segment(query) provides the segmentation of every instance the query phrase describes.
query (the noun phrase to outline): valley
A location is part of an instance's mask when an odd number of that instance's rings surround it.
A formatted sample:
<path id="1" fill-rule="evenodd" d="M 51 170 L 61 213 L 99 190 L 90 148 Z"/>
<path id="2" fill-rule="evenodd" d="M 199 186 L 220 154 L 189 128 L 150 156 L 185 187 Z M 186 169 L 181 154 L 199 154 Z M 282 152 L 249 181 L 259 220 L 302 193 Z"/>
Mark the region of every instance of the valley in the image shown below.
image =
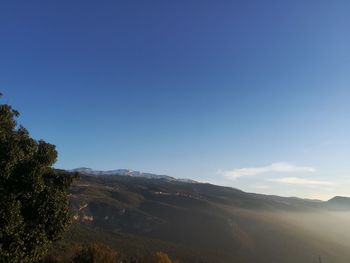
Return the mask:
<path id="1" fill-rule="evenodd" d="M 254 262 L 258 263 L 279 262 L 293 263 L 298 262 L 317 262 L 320 256 L 323 263 L 331 262 L 346 263 L 350 257 L 349 246 L 349 232 L 350 206 L 345 202 L 346 198 L 336 198 L 326 202 L 312 200 L 247 193 L 233 188 L 202 183 L 177 181 L 170 177 L 156 178 L 114 174 L 104 175 L 88 174 L 84 173 L 74 184 L 70 193 L 70 206 L 73 213 L 74 223 L 64 242 L 102 242 L 125 254 L 137 252 L 141 254 L 150 251 L 164 251 L 181 262 L 243 262 Z"/>

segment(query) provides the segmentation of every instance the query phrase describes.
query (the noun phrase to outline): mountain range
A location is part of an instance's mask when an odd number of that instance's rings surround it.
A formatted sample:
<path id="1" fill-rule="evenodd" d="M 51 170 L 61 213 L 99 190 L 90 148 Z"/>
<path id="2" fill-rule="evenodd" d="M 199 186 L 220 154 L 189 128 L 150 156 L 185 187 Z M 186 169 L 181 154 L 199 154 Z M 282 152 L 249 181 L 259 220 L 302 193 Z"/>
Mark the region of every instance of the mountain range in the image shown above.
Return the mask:
<path id="1" fill-rule="evenodd" d="M 104 170 L 95 170 L 90 168 L 82 167 L 80 168 L 76 168 L 69 171 L 72 172 L 76 172 L 80 174 L 86 175 L 97 176 L 111 176 L 115 175 L 135 177 L 141 177 L 149 179 L 163 179 L 171 181 L 180 181 L 184 182 L 195 183 L 196 181 L 189 179 L 180 179 L 165 175 L 161 175 L 150 173 L 141 172 L 128 169 L 121 169 L 102 171 Z"/>
<path id="2" fill-rule="evenodd" d="M 122 169 L 110 171 L 96 171 L 86 168 L 79 168 L 71 171 L 80 173 L 80 178 L 74 183 L 70 193 L 70 206 L 73 214 L 74 224 L 62 243 L 69 244 L 83 242 L 101 242 L 109 245 L 124 254 L 143 254 L 149 251 L 164 251 L 181 262 L 200 263 L 247 263 L 251 262 L 258 263 L 302 263 L 317 262 L 321 259 L 323 263 L 348 263 L 350 256 L 350 199 L 345 197 L 335 197 L 328 201 L 313 200 L 248 193 L 237 189 L 192 181 L 180 180 L 168 176 L 145 173 Z"/>

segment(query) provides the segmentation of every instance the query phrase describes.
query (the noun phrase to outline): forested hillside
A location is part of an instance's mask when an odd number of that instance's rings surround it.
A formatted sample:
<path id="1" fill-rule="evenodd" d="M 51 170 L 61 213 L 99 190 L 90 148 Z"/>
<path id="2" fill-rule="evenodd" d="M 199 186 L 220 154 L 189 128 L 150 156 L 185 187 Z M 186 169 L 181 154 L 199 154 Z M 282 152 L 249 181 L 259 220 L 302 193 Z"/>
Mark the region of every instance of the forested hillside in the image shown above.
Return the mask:
<path id="1" fill-rule="evenodd" d="M 283 262 L 287 263 L 304 262 L 317 262 L 321 256 L 323 262 L 348 262 L 350 255 L 348 244 L 349 236 L 344 236 L 337 240 L 334 234 L 337 230 L 333 229 L 333 238 L 322 225 L 333 224 L 333 226 L 349 228 L 339 217 L 339 213 L 348 217 L 345 206 L 340 210 L 330 202 L 252 194 L 231 188 L 199 183 L 187 183 L 162 179 L 135 178 L 128 176 L 91 176 L 83 175 L 73 186 L 70 193 L 70 202 L 74 220 L 73 226 L 62 244 L 73 243 L 92 242 L 105 243 L 126 256 L 140 256 L 152 251 L 163 251 L 182 262 L 258 262 Z M 320 224 L 312 224 L 316 219 Z"/>

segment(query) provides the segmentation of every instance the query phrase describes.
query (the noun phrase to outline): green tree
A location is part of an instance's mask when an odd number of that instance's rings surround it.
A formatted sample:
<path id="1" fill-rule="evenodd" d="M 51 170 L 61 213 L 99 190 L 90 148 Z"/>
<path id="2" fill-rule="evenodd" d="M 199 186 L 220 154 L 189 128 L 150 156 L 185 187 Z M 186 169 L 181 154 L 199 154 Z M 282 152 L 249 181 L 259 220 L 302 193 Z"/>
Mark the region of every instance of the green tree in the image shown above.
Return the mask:
<path id="1" fill-rule="evenodd" d="M 27 130 L 16 123 L 19 113 L 8 104 L 0 104 L 0 262 L 36 262 L 45 255 L 52 241 L 59 239 L 63 233 L 70 226 L 70 218 L 67 192 L 73 180 L 73 176 L 66 172 L 56 170 L 51 167 L 55 163 L 57 156 L 55 146 L 42 140 L 38 141 L 31 138 Z"/>

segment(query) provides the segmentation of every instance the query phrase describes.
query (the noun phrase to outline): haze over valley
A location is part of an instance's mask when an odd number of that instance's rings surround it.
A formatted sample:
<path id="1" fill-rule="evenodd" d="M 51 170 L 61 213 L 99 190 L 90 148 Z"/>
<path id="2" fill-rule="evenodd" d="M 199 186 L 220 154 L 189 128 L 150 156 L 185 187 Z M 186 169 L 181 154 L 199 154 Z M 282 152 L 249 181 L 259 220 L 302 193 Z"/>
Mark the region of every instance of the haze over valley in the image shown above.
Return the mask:
<path id="1" fill-rule="evenodd" d="M 75 232 L 93 231 L 85 237 L 90 242 L 108 240 L 109 245 L 127 250 L 130 242 L 137 251 L 150 249 L 164 251 L 184 262 L 318 262 L 320 256 L 323 262 L 347 262 L 349 257 L 350 231 L 350 198 L 336 197 L 327 201 L 313 200 L 247 193 L 237 189 L 204 183 L 180 181 L 170 177 L 144 176 L 134 176 L 116 171 L 96 174 L 93 170 L 84 169 L 84 173 L 71 190 L 70 201 L 76 225 L 66 237 L 67 241 L 76 241 Z M 92 234 L 96 230 L 98 234 Z"/>

